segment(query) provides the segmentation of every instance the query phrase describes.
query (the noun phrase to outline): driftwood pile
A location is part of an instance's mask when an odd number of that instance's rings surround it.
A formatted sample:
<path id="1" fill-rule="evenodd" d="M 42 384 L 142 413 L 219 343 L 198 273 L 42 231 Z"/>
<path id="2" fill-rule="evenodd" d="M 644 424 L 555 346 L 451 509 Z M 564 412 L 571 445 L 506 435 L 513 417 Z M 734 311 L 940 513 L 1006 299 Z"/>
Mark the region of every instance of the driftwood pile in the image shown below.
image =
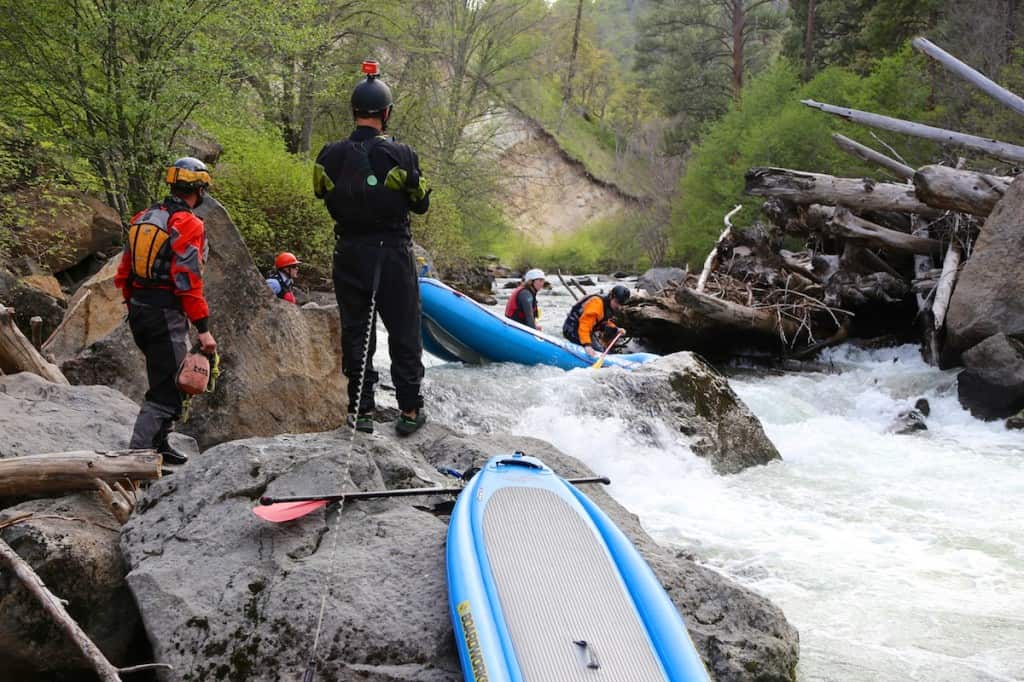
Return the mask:
<path id="1" fill-rule="evenodd" d="M 792 357 L 806 356 L 852 335 L 864 337 L 920 329 L 926 357 L 938 364 L 945 316 L 959 268 L 968 255 L 981 227 L 1014 178 L 966 170 L 963 157 L 955 167 L 930 164 L 914 170 L 889 146 L 885 154 L 838 134 L 832 137 L 839 148 L 894 175 L 894 182 L 839 177 L 782 168 L 752 168 L 746 174 L 745 193 L 766 198 L 763 210 L 768 222 L 739 231 L 729 221 L 738 208 L 725 217 L 726 227 L 697 277 L 688 274 L 669 298 L 640 301 L 626 316 L 632 332 L 665 338 L 673 334 L 680 345 L 719 354 L 757 347 Z M 807 100 L 803 104 L 863 125 L 918 137 L 992 156 L 1010 164 L 1024 163 L 1024 147 L 994 140 Z M 1024 99 L 1012 94 L 921 37 L 913 46 L 997 100 L 1024 114 Z M 783 247 L 799 239 L 808 250 L 794 253 Z"/>

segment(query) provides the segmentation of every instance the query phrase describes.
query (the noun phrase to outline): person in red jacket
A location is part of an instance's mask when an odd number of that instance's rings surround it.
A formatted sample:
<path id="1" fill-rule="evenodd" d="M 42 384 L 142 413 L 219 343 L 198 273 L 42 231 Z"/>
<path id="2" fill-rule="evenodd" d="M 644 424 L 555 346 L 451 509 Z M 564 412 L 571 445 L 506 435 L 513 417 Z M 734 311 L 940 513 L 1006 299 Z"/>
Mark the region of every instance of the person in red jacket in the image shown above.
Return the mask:
<path id="1" fill-rule="evenodd" d="M 202 270 L 208 255 L 208 246 L 203 221 L 192 212 L 203 200 L 212 179 L 204 163 L 192 157 L 177 159 L 167 170 L 166 181 L 170 186 L 170 195 L 165 199 L 132 217 L 115 281 L 128 307 L 128 321 L 135 342 L 145 356 L 148 388 L 131 436 L 130 448 L 155 448 L 168 463 L 184 464 L 188 457 L 168 444 L 168 435 L 181 413 L 182 397 L 176 383 L 177 371 L 187 352 L 189 323 L 196 327 L 201 351 L 212 355 L 217 344 L 209 328 L 209 310 L 203 291 Z"/>
<path id="2" fill-rule="evenodd" d="M 274 272 L 265 281 L 275 296 L 296 305 L 297 303 L 293 290 L 294 282 L 298 274 L 298 266 L 302 264 L 291 252 L 283 252 L 275 257 Z"/>

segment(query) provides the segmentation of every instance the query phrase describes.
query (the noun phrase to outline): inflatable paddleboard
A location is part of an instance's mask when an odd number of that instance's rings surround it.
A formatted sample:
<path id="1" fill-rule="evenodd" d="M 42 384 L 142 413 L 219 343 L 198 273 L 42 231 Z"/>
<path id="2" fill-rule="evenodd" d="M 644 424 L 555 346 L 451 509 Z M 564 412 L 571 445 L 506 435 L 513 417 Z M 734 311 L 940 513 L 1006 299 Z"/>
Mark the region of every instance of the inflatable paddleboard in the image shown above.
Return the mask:
<path id="1" fill-rule="evenodd" d="M 684 622 L 662 586 L 630 541 L 594 503 L 537 459 L 516 454 L 491 458 L 460 495 L 453 510 L 447 539 L 447 568 L 450 611 L 465 681 L 473 682 L 709 682 L 709 678 L 687 632 Z"/>

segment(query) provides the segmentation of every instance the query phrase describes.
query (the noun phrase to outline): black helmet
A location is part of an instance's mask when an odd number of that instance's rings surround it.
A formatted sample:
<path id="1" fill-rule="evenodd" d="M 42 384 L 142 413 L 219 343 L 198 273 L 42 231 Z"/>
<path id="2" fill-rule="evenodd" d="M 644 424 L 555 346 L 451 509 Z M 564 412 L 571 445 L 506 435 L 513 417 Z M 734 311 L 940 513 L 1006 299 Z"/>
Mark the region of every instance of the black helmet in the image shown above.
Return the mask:
<path id="1" fill-rule="evenodd" d="M 191 192 L 208 188 L 212 180 L 206 165 L 198 159 L 193 157 L 184 157 L 177 160 L 167 169 L 166 180 L 173 190 Z"/>
<path id="2" fill-rule="evenodd" d="M 379 114 L 383 115 L 385 111 L 390 112 L 393 106 L 393 98 L 389 87 L 379 79 L 379 67 L 376 61 L 365 61 L 361 68 L 367 77 L 353 90 L 351 98 L 351 106 L 353 114 L 371 116 Z"/>
<path id="3" fill-rule="evenodd" d="M 630 292 L 628 288 L 623 285 L 616 285 L 611 290 L 609 294 L 609 299 L 614 299 L 621 305 L 626 303 L 630 297 Z"/>

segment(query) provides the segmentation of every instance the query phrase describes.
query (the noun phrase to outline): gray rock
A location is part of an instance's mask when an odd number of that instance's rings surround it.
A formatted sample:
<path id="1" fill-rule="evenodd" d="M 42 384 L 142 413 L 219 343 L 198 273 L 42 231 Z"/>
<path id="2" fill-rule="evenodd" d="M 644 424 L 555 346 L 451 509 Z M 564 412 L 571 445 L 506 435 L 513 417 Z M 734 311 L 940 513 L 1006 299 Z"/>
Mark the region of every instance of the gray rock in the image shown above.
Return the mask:
<path id="1" fill-rule="evenodd" d="M 1006 420 L 1006 428 L 1012 430 L 1024 430 L 1024 409 L 1022 411 L 1011 417 Z"/>
<path id="2" fill-rule="evenodd" d="M 949 305 L 946 320 L 946 346 L 952 352 L 961 353 L 995 334 L 1024 335 L 1024 299 L 1019 295 L 1024 286 L 1024 261 L 1019 257 L 1024 250 L 1024 181 L 1018 178 L 1011 185 L 988 218 L 969 258 L 961 271 Z"/>
<path id="3" fill-rule="evenodd" d="M 234 679 L 299 680 L 311 650 L 322 596 L 328 600 L 318 650 L 320 679 L 461 681 L 447 609 L 444 548 L 450 501 L 443 497 L 349 503 L 340 514 L 321 510 L 289 524 L 265 523 L 250 512 L 259 496 L 448 484 L 433 468 L 441 463 L 465 468 L 493 454 L 519 449 L 538 456 L 564 476 L 589 474 L 581 464 L 537 440 L 508 437 L 464 437 L 430 423 L 409 439 L 397 439 L 389 430 L 351 441 L 348 430 L 229 442 L 206 451 L 173 476 L 154 483 L 122 534 L 121 547 L 131 570 L 127 578 L 138 603 L 157 660 L 175 665 L 174 680 Z M 716 680 L 794 680 L 798 652 L 798 635 L 775 606 L 712 571 L 657 545 L 643 533 L 638 521 L 597 487 L 586 491 L 638 545 L 686 618 L 696 644 Z"/>
<path id="4" fill-rule="evenodd" d="M 34 374 L 24 372 L 0 377 L 0 458 L 76 450 L 109 450 L 126 448 L 138 408 L 131 400 L 106 386 L 69 386 L 50 383 Z"/>
<path id="5" fill-rule="evenodd" d="M 1016 338 L 1002 334 L 996 334 L 966 351 L 962 357 L 967 368 L 958 375 L 958 394 L 960 403 L 976 417 L 987 420 L 1007 418 L 1024 409 L 1024 344 Z"/>
<path id="6" fill-rule="evenodd" d="M 926 417 L 930 414 L 930 404 L 925 398 L 919 398 L 915 403 L 914 408 L 900 412 L 888 429 L 889 432 L 901 435 L 909 435 L 921 431 L 927 431 Z"/>
<path id="7" fill-rule="evenodd" d="M 0 522 L 28 513 L 35 516 L 2 530 L 3 539 L 31 566 L 51 591 L 66 601 L 69 613 L 112 663 L 121 667 L 129 662 L 140 619 L 131 594 L 124 579 L 125 568 L 118 548 L 119 524 L 95 493 L 82 493 L 55 499 L 44 499 L 25 502 L 0 512 Z M 65 672 L 91 668 L 76 647 L 43 609 L 35 597 L 12 574 L 0 572 L 0 660 L 4 661 L 4 679 L 37 679 L 40 673 Z"/>
<path id="8" fill-rule="evenodd" d="M 33 316 L 39 316 L 42 320 L 42 339 L 46 339 L 60 323 L 64 315 L 65 310 L 63 298 L 56 296 L 51 292 L 34 284 L 32 279 L 37 279 L 41 276 L 20 278 L 0 267 L 0 304 L 14 309 L 14 321 L 25 336 L 32 340 L 30 320 Z M 55 286 L 57 281 L 53 280 Z"/>
<path id="9" fill-rule="evenodd" d="M 637 287 L 646 291 L 652 295 L 658 295 L 669 286 L 670 281 L 676 284 L 682 283 L 685 279 L 686 272 L 679 268 L 653 268 L 646 271 L 638 280 Z"/>
<path id="10" fill-rule="evenodd" d="M 606 389 L 603 399 L 585 407 L 589 411 L 604 410 L 613 415 L 618 401 L 627 401 L 648 411 L 673 426 L 676 431 L 691 439 L 691 447 L 696 454 L 709 459 L 715 471 L 722 474 L 737 473 L 749 467 L 781 460 L 781 456 L 766 435 L 759 420 L 733 392 L 726 379 L 694 353 L 680 352 L 646 363 L 638 369 L 627 372 L 601 372 L 597 379 Z M 648 431 L 644 423 L 637 423 L 638 436 L 656 440 L 660 437 Z"/>

